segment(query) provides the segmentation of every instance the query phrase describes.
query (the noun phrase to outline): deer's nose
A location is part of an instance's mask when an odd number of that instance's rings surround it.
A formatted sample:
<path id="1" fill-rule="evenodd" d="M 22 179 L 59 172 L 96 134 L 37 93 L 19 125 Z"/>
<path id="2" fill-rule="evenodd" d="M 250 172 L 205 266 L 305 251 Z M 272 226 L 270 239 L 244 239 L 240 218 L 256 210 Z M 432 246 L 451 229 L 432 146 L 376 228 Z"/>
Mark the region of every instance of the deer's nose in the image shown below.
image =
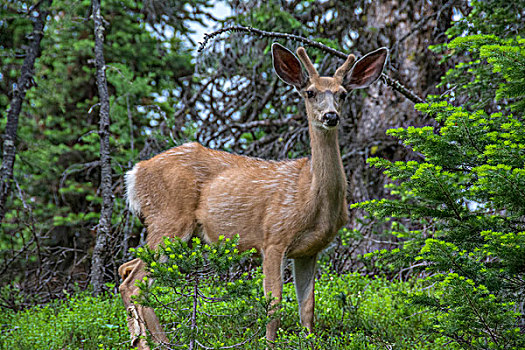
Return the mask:
<path id="1" fill-rule="evenodd" d="M 338 125 L 339 121 L 339 115 L 335 112 L 328 112 L 323 115 L 322 122 L 326 125 L 331 127 L 336 126 Z"/>

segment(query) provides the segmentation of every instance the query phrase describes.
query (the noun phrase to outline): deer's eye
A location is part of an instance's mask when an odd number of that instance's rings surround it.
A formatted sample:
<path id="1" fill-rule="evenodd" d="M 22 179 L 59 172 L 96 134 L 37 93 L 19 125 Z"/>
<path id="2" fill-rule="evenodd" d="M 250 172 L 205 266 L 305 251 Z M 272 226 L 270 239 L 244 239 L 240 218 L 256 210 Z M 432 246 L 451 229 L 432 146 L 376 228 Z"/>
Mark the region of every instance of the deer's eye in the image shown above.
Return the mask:
<path id="1" fill-rule="evenodd" d="M 339 98 L 342 102 L 343 101 L 345 100 L 347 96 L 347 92 L 343 92 L 339 93 Z"/>
<path id="2" fill-rule="evenodd" d="M 313 91 L 307 90 L 306 93 L 307 98 L 313 98 L 315 96 L 315 92 Z"/>

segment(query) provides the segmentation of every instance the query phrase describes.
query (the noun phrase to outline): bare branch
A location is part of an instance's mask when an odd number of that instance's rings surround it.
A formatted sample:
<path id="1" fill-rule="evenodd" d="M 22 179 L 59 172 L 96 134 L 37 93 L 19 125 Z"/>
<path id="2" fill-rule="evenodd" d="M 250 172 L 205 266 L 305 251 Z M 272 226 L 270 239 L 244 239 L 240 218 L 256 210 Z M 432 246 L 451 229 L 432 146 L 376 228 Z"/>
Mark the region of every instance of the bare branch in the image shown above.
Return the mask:
<path id="1" fill-rule="evenodd" d="M 205 34 L 203 42 L 201 42 L 197 52 L 202 52 L 207 45 L 209 40 L 225 32 L 234 32 L 245 33 L 249 35 L 285 39 L 300 42 L 304 44 L 321 50 L 334 56 L 344 59 L 349 55 L 318 42 L 298 35 L 276 32 L 270 32 L 250 27 L 236 26 L 231 26 L 216 31 L 209 34 Z M 387 85 L 399 92 L 409 100 L 415 103 L 426 103 L 426 101 L 407 88 L 398 81 L 393 79 L 383 72 L 381 76 Z"/>

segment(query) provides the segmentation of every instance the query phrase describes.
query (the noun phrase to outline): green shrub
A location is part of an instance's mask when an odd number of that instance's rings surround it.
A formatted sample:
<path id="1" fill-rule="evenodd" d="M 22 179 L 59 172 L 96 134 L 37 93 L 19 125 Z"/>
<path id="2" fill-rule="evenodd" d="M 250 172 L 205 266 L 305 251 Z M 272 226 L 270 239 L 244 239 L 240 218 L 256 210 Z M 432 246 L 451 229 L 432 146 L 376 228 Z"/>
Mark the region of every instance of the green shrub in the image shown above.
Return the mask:
<path id="1" fill-rule="evenodd" d="M 188 243 L 177 238 L 164 240 L 164 244 L 154 250 L 147 247 L 137 249 L 137 256 L 145 262 L 149 276 L 139 283 L 141 293 L 136 299 L 143 305 L 155 308 L 170 340 L 175 347 L 195 346 L 199 344 L 211 348 L 246 346 L 243 342 L 247 340 L 257 343 L 258 339 L 264 338 L 268 312 L 270 304 L 263 295 L 261 269 L 251 272 L 243 272 L 238 268 L 241 261 L 249 257 L 253 252 L 240 253 L 237 248 L 238 237 L 231 239 L 221 236 L 216 244 L 209 245 L 204 243 L 198 238 L 194 238 Z"/>

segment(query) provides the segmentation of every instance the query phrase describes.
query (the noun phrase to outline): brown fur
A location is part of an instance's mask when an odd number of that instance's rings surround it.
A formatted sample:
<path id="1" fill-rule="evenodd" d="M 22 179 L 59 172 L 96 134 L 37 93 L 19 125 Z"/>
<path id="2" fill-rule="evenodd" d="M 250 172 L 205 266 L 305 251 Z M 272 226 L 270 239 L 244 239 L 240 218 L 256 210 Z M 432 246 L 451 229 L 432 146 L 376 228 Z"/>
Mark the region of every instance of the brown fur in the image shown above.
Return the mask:
<path id="1" fill-rule="evenodd" d="M 309 126 L 311 157 L 288 161 L 268 161 L 231 154 L 206 148 L 197 143 L 188 143 L 162 153 L 149 160 L 138 163 L 127 175 L 128 200 L 132 209 L 143 216 L 148 230 L 147 244 L 152 248 L 161 244 L 163 236 L 187 238 L 199 233 L 207 242 L 217 242 L 219 234 L 228 237 L 239 234 L 241 250 L 256 248 L 263 256 L 264 294 L 271 292 L 277 303 L 282 299 L 282 265 L 285 258 L 296 258 L 294 272 L 302 325 L 313 331 L 315 261 L 318 253 L 331 242 L 348 218 L 346 196 L 347 184 L 339 149 L 337 127 L 327 127 L 322 117 L 328 113 L 338 113 L 340 106 L 336 96 L 345 90 L 339 78 L 315 77 L 306 83 L 296 72 L 297 62 L 287 62 L 296 58 L 284 48 L 278 47 L 274 52 L 274 60 L 285 72 L 276 71 L 287 82 L 301 88 L 305 100 Z M 137 259 L 123 265 L 119 271 L 124 280 L 120 288 L 121 294 L 128 311 L 128 325 L 133 337 L 144 336 L 147 329 L 151 331 L 154 339 L 162 343 L 167 340 L 153 311 L 133 304 L 130 297 L 139 292 L 133 281 L 145 276 L 143 263 Z M 269 341 L 275 340 L 279 321 L 275 320 L 268 325 L 266 334 Z M 141 349 L 149 349 L 145 343 L 137 340 L 135 344 Z M 314 91 L 315 97 L 306 97 L 306 90 Z M 302 61 L 309 60 L 305 52 L 300 54 Z M 314 69 L 310 61 L 309 73 Z"/>

